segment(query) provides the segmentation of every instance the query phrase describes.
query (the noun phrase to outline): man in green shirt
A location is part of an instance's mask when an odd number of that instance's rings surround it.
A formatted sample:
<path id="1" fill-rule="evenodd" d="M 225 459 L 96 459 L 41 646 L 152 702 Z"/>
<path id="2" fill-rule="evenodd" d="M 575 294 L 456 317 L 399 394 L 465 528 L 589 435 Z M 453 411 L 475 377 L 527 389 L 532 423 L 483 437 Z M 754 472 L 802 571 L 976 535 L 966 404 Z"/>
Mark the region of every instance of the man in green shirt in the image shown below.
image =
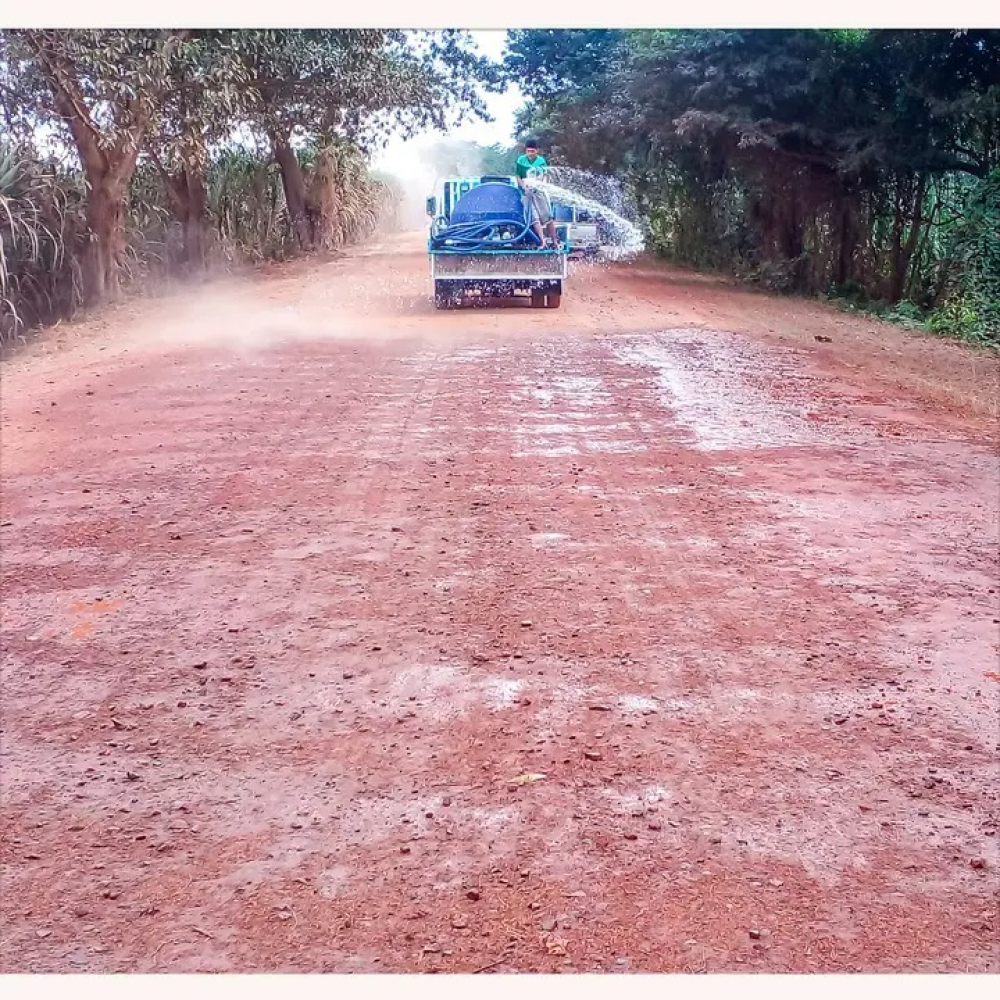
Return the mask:
<path id="1" fill-rule="evenodd" d="M 547 230 L 552 247 L 556 245 L 555 223 L 552 214 L 551 204 L 546 193 L 530 184 L 530 179 L 544 174 L 548 168 L 547 160 L 538 153 L 538 140 L 530 139 L 525 142 L 525 153 L 516 160 L 515 169 L 518 184 L 524 193 L 525 202 L 531 226 L 544 248 L 547 244 L 543 230 L 543 225 Z"/>

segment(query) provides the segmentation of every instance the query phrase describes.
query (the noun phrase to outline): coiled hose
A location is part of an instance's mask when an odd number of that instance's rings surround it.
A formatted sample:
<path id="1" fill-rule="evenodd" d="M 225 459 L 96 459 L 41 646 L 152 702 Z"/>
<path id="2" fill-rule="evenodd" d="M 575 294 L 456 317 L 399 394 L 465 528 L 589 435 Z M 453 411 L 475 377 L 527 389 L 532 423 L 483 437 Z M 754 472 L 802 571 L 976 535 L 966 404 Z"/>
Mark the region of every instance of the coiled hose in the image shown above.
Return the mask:
<path id="1" fill-rule="evenodd" d="M 431 236 L 431 248 L 435 250 L 449 250 L 471 252 L 501 247 L 510 248 L 522 243 L 526 236 L 530 235 L 530 242 L 536 246 L 540 245 L 538 237 L 529 224 L 524 223 L 522 219 L 511 218 L 497 221 L 460 223 L 450 226 Z M 508 228 L 519 229 L 515 236 L 503 237 L 497 235 L 500 228 Z"/>

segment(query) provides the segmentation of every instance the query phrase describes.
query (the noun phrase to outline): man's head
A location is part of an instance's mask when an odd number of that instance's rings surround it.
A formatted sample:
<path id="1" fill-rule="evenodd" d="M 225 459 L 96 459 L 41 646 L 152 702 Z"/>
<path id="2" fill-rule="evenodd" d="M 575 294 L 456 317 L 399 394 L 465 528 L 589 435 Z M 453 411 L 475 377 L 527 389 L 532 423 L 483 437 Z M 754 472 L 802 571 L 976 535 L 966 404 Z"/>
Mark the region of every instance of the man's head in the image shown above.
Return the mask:
<path id="1" fill-rule="evenodd" d="M 532 160 L 538 156 L 539 150 L 539 145 L 538 140 L 533 138 L 525 141 L 524 145 L 525 153 L 529 160 Z"/>

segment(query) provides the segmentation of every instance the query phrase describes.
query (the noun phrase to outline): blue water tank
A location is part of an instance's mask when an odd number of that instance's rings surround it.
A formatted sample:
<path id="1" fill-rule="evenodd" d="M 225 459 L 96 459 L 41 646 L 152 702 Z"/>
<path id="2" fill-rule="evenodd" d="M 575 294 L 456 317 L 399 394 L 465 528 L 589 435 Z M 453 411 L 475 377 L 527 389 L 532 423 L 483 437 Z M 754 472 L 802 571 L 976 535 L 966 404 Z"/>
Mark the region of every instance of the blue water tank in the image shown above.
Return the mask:
<path id="1" fill-rule="evenodd" d="M 524 222 L 524 207 L 520 190 L 510 184 L 489 182 L 470 189 L 458 199 L 451 212 L 450 223 L 455 224 L 477 222 L 515 221 Z"/>

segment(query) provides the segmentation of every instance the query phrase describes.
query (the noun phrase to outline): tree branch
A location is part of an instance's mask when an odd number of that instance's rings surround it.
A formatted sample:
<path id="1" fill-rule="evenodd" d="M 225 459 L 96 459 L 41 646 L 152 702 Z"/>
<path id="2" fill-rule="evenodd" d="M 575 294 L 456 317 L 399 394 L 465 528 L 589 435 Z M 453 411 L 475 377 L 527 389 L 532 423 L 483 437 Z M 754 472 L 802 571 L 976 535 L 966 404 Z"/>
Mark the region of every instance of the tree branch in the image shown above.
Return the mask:
<path id="1" fill-rule="evenodd" d="M 158 154 L 150 143 L 146 143 L 144 147 L 154 166 L 163 179 L 168 196 L 177 214 L 181 212 L 183 208 L 182 200 L 178 194 L 176 182 L 164 165 Z"/>
<path id="2" fill-rule="evenodd" d="M 55 55 L 48 52 L 41 32 L 27 30 L 24 36 L 37 54 L 51 88 L 57 110 L 64 119 L 72 134 L 86 172 L 101 175 L 107 171 L 107 157 L 101 146 L 101 133 L 94 123 L 82 97 L 77 79 L 63 79 L 63 69 L 59 64 L 60 60 Z"/>

